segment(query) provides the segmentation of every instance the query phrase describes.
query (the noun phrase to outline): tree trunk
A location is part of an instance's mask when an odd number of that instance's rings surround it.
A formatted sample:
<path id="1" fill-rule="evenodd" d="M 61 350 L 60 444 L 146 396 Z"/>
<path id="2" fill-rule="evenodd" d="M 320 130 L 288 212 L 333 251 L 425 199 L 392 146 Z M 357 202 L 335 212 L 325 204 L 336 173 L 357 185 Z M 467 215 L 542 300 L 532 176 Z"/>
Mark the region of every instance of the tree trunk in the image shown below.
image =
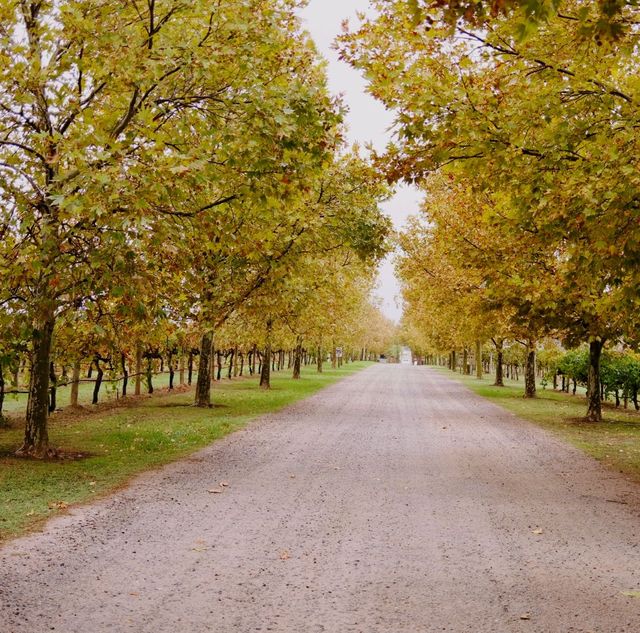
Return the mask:
<path id="1" fill-rule="evenodd" d="M 233 377 L 237 377 L 239 373 L 239 369 L 238 358 L 239 354 L 238 347 L 237 344 L 234 348 L 233 355 L 234 360 Z"/>
<path id="2" fill-rule="evenodd" d="M 49 367 L 50 390 L 49 413 L 53 413 L 57 407 L 56 397 L 57 393 L 57 377 L 55 373 L 55 367 L 53 362 L 50 362 Z"/>
<path id="3" fill-rule="evenodd" d="M 452 349 L 451 353 L 451 357 L 450 355 L 451 361 L 450 360 L 451 365 L 451 370 L 456 372 L 457 368 L 457 364 L 456 351 Z"/>
<path id="4" fill-rule="evenodd" d="M 136 348 L 135 382 L 134 393 L 137 396 L 141 394 L 142 372 L 142 350 L 141 345 L 137 345 Z"/>
<path id="5" fill-rule="evenodd" d="M 525 391 L 524 398 L 532 398 L 536 397 L 535 369 L 536 363 L 536 348 L 535 341 L 529 339 L 527 346 L 527 351 L 524 380 L 525 378 Z"/>
<path id="6" fill-rule="evenodd" d="M 33 329 L 31 365 L 29 391 L 26 414 L 25 433 L 23 444 L 16 453 L 20 455 L 30 455 L 36 457 L 43 457 L 49 454 L 48 422 L 49 386 L 49 365 L 55 319 L 52 313 Z"/>
<path id="7" fill-rule="evenodd" d="M 228 379 L 232 379 L 235 362 L 235 349 L 234 349 L 230 351 L 229 356 L 228 375 Z"/>
<path id="8" fill-rule="evenodd" d="M 301 373 L 302 342 L 302 337 L 298 336 L 296 341 L 296 345 L 294 350 L 293 361 L 293 379 L 300 379 Z"/>
<path id="9" fill-rule="evenodd" d="M 603 345 L 603 341 L 599 339 L 594 339 L 590 341 L 589 348 L 588 388 L 587 390 L 588 406 L 586 420 L 593 422 L 602 422 L 601 392 L 600 371 L 600 361 Z"/>
<path id="10" fill-rule="evenodd" d="M 174 361 L 173 357 L 174 355 L 171 350 L 168 354 L 169 381 L 169 390 L 174 390 L 174 382 L 175 374 Z"/>
<path id="11" fill-rule="evenodd" d="M 122 396 L 123 398 L 127 396 L 127 392 L 129 375 L 127 368 L 126 357 L 124 353 L 121 353 L 121 366 L 123 374 Z"/>
<path id="12" fill-rule="evenodd" d="M 195 399 L 195 406 L 206 408 L 211 406 L 211 360 L 213 340 L 213 332 L 209 330 L 204 333 L 201 340 L 201 345 L 199 357 Z"/>
<path id="13" fill-rule="evenodd" d="M 504 387 L 503 372 L 503 346 L 504 342 L 503 339 L 498 339 L 493 342 L 496 348 L 495 378 L 494 386 Z"/>
<path id="14" fill-rule="evenodd" d="M 316 357 L 317 365 L 317 370 L 318 374 L 323 372 L 323 367 L 322 348 L 320 344 L 317 348 L 317 359 Z"/>
<path id="15" fill-rule="evenodd" d="M 272 322 L 269 318 L 267 322 L 267 331 L 265 351 L 263 360 L 259 386 L 264 389 L 270 389 L 271 354 L 271 346 Z"/>
<path id="16" fill-rule="evenodd" d="M 215 357 L 217 360 L 217 372 L 216 377 L 217 381 L 221 381 L 222 363 L 222 354 L 219 350 L 215 352 Z"/>
<path id="17" fill-rule="evenodd" d="M 180 348 L 179 355 L 179 385 L 184 387 L 185 381 L 185 371 L 184 352 L 185 352 L 184 348 Z"/>
<path id="18" fill-rule="evenodd" d="M 188 366 L 187 381 L 189 386 L 191 386 L 192 382 L 193 374 L 193 358 L 194 354 L 192 349 L 190 349 L 188 357 Z"/>
<path id="19" fill-rule="evenodd" d="M 482 355 L 482 342 L 479 340 L 477 340 L 475 346 L 475 357 L 476 379 L 483 379 Z"/>
<path id="20" fill-rule="evenodd" d="M 96 370 L 96 377 L 94 385 L 92 401 L 94 405 L 98 404 L 99 397 L 99 393 L 101 386 L 103 375 L 103 371 L 100 365 L 100 361 L 98 357 L 94 359 Z"/>
<path id="21" fill-rule="evenodd" d="M 149 354 L 147 361 L 146 377 L 147 387 L 147 394 L 153 394 L 154 390 L 153 383 L 153 364 L 152 366 L 153 361 L 152 356 Z"/>

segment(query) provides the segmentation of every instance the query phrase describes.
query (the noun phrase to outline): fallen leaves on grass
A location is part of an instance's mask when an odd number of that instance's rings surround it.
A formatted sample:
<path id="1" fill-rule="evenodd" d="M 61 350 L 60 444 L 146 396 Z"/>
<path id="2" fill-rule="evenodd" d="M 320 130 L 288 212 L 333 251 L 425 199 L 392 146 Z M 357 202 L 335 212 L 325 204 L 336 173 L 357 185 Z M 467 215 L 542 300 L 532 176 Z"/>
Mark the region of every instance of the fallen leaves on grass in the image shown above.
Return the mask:
<path id="1" fill-rule="evenodd" d="M 70 506 L 67 502 L 63 501 L 53 501 L 48 503 L 48 508 L 51 509 L 66 509 Z"/>

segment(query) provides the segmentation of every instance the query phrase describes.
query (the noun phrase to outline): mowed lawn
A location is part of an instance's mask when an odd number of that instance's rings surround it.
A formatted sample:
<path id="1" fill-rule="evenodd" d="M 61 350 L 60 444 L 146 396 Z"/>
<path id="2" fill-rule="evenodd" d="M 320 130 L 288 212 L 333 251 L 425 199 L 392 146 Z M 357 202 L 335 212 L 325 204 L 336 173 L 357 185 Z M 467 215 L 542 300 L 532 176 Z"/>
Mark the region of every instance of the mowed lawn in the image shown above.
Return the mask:
<path id="1" fill-rule="evenodd" d="M 633 405 L 629 401 L 629 409 L 616 408 L 610 403 L 603 404 L 603 422 L 596 424 L 584 421 L 587 405 L 584 395 L 572 395 L 556 391 L 548 387 L 544 389 L 538 386 L 536 399 L 523 399 L 524 383 L 506 380 L 505 387 L 496 387 L 492 385 L 493 377 L 486 375 L 483 380 L 442 369 L 443 374 L 460 381 L 476 393 L 519 416 L 551 431 L 605 464 L 609 467 L 629 475 L 640 482 L 640 414 L 634 410 Z"/>
<path id="2" fill-rule="evenodd" d="M 98 409 L 88 406 L 84 412 L 57 412 L 50 420 L 50 443 L 62 451 L 63 458 L 55 461 L 40 461 L 17 458 L 12 454 L 20 444 L 23 432 L 22 422 L 15 420 L 10 427 L 0 429 L 0 541 L 40 526 L 48 517 L 65 510 L 69 504 L 84 502 L 114 490 L 128 481 L 134 474 L 169 462 L 186 455 L 243 426 L 259 415 L 274 411 L 308 396 L 346 376 L 369 365 L 365 362 L 356 362 L 334 370 L 327 366 L 322 374 L 317 374 L 314 367 L 303 368 L 302 379 L 293 381 L 288 370 L 272 374 L 272 389 L 267 391 L 258 388 L 257 377 L 226 380 L 213 384 L 214 409 L 193 408 L 193 391 L 174 393 L 161 392 L 153 396 L 132 400 L 128 405 L 115 408 Z"/>

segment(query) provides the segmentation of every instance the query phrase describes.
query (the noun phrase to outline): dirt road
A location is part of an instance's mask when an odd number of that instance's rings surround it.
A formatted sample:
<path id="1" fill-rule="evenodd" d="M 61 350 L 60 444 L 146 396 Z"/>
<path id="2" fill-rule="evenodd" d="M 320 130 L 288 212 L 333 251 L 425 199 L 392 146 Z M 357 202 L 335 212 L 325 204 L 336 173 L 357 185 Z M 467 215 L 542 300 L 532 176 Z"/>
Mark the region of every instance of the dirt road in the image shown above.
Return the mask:
<path id="1" fill-rule="evenodd" d="M 12 542 L 0 552 L 0 631 L 13 633 L 51 631 L 93 633 L 129 631 L 144 633 L 247 633 L 257 631 L 297 633 L 417 633 L 443 631 L 459 633 L 611 633 L 640 631 L 640 592 L 640 572 L 640 488 L 532 426 L 500 410 L 427 367 L 374 366 L 277 415 L 270 416 L 183 461 L 141 477 L 120 494 L 51 522 L 45 532 Z M 230 483 L 222 494 L 209 493 L 222 481 Z"/>

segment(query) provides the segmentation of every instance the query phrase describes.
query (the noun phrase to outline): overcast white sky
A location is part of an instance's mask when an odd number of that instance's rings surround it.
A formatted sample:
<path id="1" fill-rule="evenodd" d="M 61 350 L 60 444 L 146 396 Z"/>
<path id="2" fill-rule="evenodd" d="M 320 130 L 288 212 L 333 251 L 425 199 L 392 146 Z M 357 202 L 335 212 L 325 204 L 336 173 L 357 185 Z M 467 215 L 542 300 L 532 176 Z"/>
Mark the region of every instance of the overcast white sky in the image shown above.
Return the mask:
<path id="1" fill-rule="evenodd" d="M 340 33 L 343 20 L 349 19 L 352 24 L 357 24 L 356 12 L 369 13 L 368 0 L 310 0 L 308 5 L 302 12 L 304 23 L 322 54 L 328 60 L 328 72 L 330 89 L 334 93 L 342 93 L 349 110 L 347 117 L 350 143 L 358 142 L 362 145 L 371 142 L 376 149 L 383 150 L 389 137 L 388 129 L 392 121 L 392 116 L 384 107 L 365 92 L 365 82 L 358 73 L 339 60 L 331 45 L 336 36 Z M 380 270 L 378 294 L 382 300 L 382 307 L 385 314 L 397 322 L 402 314 L 399 299 L 400 289 L 394 274 L 390 257 L 382 265 Z M 400 187 L 394 197 L 384 205 L 384 210 L 392 219 L 396 228 L 400 228 L 408 216 L 417 210 L 420 196 L 416 190 L 406 187 Z"/>

